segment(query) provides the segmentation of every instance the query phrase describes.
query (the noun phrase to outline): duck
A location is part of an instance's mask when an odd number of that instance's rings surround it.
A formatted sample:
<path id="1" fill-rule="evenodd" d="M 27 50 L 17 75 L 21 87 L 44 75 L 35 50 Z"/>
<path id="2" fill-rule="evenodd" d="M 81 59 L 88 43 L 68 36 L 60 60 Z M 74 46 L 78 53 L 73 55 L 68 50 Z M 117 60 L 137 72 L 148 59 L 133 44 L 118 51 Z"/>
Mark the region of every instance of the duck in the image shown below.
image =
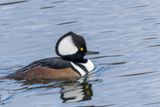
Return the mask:
<path id="1" fill-rule="evenodd" d="M 86 42 L 84 38 L 82 36 L 75 33 L 71 31 L 65 34 L 59 38 L 55 46 L 55 51 L 58 56 L 56 57 L 47 58 L 35 61 L 26 66 L 15 71 L 15 72 L 3 77 L 3 78 L 21 80 L 57 80 L 55 81 L 64 80 L 62 81 L 69 80 L 76 80 L 87 75 L 96 68 L 93 62 L 89 59 L 85 58 L 86 55 L 93 54 L 99 54 L 99 52 L 87 50 Z"/>

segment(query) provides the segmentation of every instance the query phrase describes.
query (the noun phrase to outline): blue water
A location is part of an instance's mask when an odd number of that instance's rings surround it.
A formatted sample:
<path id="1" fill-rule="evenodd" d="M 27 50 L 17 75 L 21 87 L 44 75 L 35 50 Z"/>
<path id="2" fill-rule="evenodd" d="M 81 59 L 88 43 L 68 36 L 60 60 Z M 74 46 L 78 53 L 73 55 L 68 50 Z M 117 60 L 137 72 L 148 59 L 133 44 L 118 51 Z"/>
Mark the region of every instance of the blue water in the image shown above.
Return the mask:
<path id="1" fill-rule="evenodd" d="M 33 61 L 45 58 L 56 56 L 54 49 L 57 39 L 62 35 L 70 31 L 83 35 L 87 42 L 88 48 L 100 52 L 99 56 L 87 56 L 93 60 L 97 67 L 93 72 L 95 73 L 88 77 L 86 81 L 79 81 L 71 83 L 59 83 L 37 84 L 30 84 L 23 81 L 6 80 L 0 81 L 0 106 L 5 107 L 62 107 L 60 106 L 69 107 L 119 107 L 160 107 L 160 60 L 159 62 L 160 52 L 160 1 L 158 0 L 94 0 L 23 0 L 1 0 L 0 3 L 0 77 L 9 74 Z"/>

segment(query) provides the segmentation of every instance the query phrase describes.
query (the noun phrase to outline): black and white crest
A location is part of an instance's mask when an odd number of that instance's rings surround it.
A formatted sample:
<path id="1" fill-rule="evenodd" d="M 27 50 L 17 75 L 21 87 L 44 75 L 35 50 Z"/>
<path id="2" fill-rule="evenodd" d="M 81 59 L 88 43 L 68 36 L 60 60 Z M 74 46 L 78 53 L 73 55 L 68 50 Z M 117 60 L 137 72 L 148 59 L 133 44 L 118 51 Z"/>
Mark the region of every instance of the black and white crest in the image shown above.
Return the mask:
<path id="1" fill-rule="evenodd" d="M 66 34 L 61 37 L 58 41 L 56 45 L 56 51 L 57 55 L 61 56 L 64 59 L 76 62 L 84 62 L 83 56 L 84 57 L 87 51 L 86 43 L 83 37 L 72 32 L 70 32 Z"/>

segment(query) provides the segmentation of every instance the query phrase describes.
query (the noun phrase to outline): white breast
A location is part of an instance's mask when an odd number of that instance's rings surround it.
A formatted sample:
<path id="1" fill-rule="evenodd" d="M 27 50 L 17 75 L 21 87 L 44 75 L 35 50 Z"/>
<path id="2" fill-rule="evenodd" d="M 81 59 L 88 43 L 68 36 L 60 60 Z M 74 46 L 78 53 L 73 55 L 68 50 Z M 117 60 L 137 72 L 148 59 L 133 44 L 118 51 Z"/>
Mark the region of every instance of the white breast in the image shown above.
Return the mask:
<path id="1" fill-rule="evenodd" d="M 88 59 L 86 63 L 81 63 L 88 71 L 89 72 L 93 70 L 94 70 L 95 67 L 92 61 Z"/>
<path id="2" fill-rule="evenodd" d="M 95 66 L 94 68 L 94 65 L 91 60 L 88 59 L 86 63 L 78 63 L 80 64 L 86 68 L 88 72 L 92 72 L 90 71 L 94 70 Z M 80 67 L 72 62 L 71 61 L 71 65 L 82 75 L 80 76 L 85 76 L 87 74 L 85 70 Z"/>

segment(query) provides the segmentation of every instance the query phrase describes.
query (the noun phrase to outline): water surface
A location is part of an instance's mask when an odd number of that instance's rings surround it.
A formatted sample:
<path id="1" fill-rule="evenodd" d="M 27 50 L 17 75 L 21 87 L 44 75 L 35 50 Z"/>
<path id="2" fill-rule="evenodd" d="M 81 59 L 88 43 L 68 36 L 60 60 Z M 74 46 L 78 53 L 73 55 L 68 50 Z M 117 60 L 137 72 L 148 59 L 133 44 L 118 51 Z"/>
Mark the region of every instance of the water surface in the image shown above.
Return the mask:
<path id="1" fill-rule="evenodd" d="M 0 106 L 5 107 L 59 107 L 63 106 L 68 107 L 92 107 L 96 106 L 101 107 L 160 107 L 160 63 L 159 59 L 160 47 L 160 0 L 128 0 L 130 1 L 122 0 L 99 0 L 95 1 L 91 0 L 14 0 L 1 0 L 0 3 L 0 77 L 9 74 L 33 61 L 41 59 L 55 56 L 54 47 L 57 40 L 60 36 L 70 31 L 83 35 L 86 40 L 90 50 L 100 51 L 101 54 L 97 56 L 87 56 L 93 60 L 97 67 L 92 75 L 87 78 L 87 80 L 68 83 L 61 83 L 33 84 L 22 81 L 6 80 L 0 82 Z"/>

